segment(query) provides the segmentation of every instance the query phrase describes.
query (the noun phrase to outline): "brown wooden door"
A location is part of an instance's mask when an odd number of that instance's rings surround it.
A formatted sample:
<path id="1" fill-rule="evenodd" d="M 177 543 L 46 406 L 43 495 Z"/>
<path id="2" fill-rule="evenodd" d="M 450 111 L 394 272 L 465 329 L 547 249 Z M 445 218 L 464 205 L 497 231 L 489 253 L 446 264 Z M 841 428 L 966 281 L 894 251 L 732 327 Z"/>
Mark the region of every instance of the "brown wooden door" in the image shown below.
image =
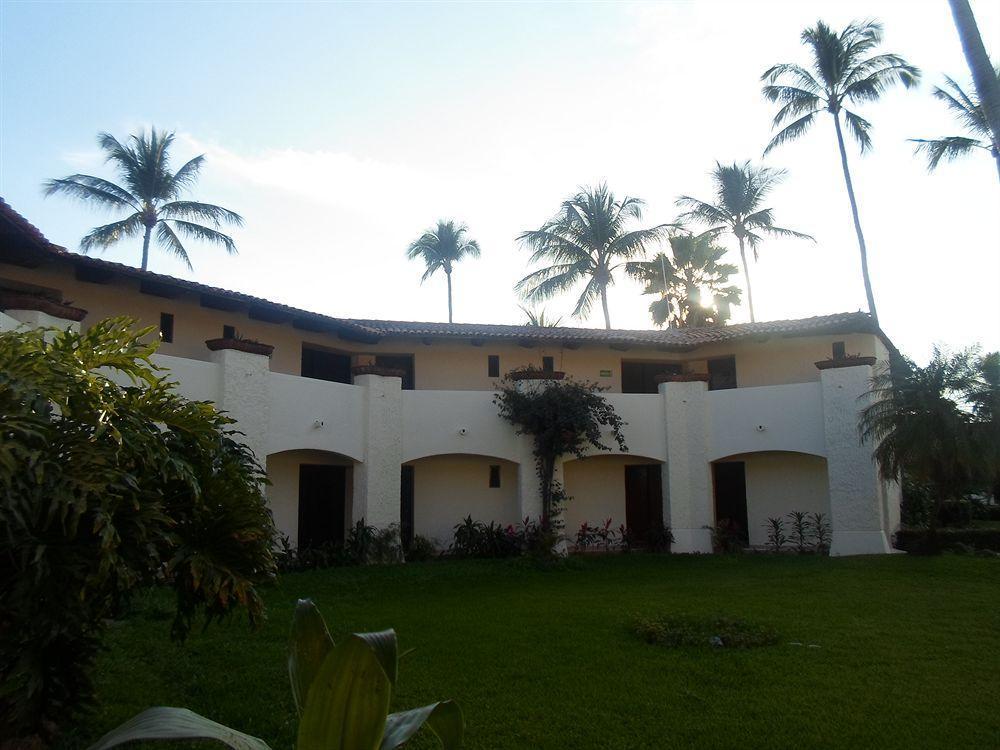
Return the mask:
<path id="1" fill-rule="evenodd" d="M 727 461 L 712 464 L 715 501 L 716 524 L 740 539 L 744 544 L 748 544 L 748 521 L 745 468 L 745 463 L 741 461 Z"/>
<path id="2" fill-rule="evenodd" d="M 635 544 L 645 544 L 651 532 L 662 528 L 663 518 L 661 476 L 661 468 L 659 464 L 651 465 L 626 465 L 625 470 L 626 500 L 626 525 Z"/>

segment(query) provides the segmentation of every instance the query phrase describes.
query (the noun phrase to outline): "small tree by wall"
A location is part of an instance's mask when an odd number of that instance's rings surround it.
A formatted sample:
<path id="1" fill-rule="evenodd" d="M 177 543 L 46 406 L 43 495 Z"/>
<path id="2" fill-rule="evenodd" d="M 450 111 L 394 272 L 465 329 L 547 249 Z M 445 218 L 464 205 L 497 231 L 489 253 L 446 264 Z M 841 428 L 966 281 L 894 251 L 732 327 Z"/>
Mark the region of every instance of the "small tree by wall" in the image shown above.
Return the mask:
<path id="1" fill-rule="evenodd" d="M 622 429 L 625 423 L 601 393 L 602 389 L 597 384 L 569 379 L 551 379 L 551 373 L 530 369 L 510 372 L 499 382 L 494 402 L 498 405 L 499 416 L 513 425 L 519 435 L 528 435 L 532 438 L 543 508 L 543 524 L 549 526 L 558 514 L 560 502 L 565 498 L 562 488 L 554 479 L 555 464 L 559 457 L 566 455 L 584 458 L 589 448 L 611 452 L 611 447 L 604 442 L 602 430 L 608 428 L 620 451 L 627 452 Z"/>

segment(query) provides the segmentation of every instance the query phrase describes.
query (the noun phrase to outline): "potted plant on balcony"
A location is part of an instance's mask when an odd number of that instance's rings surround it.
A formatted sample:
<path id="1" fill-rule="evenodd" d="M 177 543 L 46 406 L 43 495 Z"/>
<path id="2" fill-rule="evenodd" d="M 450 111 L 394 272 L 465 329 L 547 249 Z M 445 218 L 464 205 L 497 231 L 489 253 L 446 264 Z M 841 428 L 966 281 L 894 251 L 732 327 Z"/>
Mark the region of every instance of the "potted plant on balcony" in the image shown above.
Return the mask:
<path id="1" fill-rule="evenodd" d="M 232 337 L 224 337 L 209 339 L 205 341 L 207 348 L 212 351 L 216 351 L 230 349 L 270 357 L 274 350 L 274 346 L 262 343 L 254 339 L 245 337 L 236 332 Z"/>
<path id="2" fill-rule="evenodd" d="M 876 357 L 872 356 L 863 356 L 859 354 L 848 354 L 841 357 L 835 357 L 815 362 L 815 366 L 820 370 L 832 369 L 857 366 L 863 365 L 872 366 L 876 365 Z"/>
<path id="3" fill-rule="evenodd" d="M 654 378 L 657 384 L 668 382 L 709 382 L 710 377 L 708 373 L 661 373 Z"/>
<path id="4" fill-rule="evenodd" d="M 351 367 L 351 372 L 353 376 L 366 375 L 377 375 L 385 377 L 396 377 L 401 378 L 405 377 L 406 372 L 402 369 L 383 366 L 373 363 L 361 363 Z"/>
<path id="5" fill-rule="evenodd" d="M 87 310 L 73 306 L 68 302 L 55 300 L 40 294 L 10 290 L 0 290 L 0 311 L 13 310 L 29 310 L 42 312 L 57 318 L 79 322 L 87 315 Z"/>

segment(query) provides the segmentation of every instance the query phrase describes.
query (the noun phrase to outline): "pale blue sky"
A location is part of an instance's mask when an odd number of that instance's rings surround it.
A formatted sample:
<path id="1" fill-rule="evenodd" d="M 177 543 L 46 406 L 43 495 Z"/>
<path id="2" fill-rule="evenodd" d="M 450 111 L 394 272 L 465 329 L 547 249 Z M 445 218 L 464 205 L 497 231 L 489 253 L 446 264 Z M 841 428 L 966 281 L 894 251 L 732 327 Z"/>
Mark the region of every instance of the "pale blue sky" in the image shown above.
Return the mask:
<path id="1" fill-rule="evenodd" d="M 145 3 L 53 3 L 3 1 L 0 5 L 0 194 L 56 242 L 75 250 L 83 232 L 109 218 L 63 199 L 42 199 L 41 181 L 77 171 L 106 175 L 93 139 L 103 129 L 121 138 L 148 122 L 178 132 L 177 160 L 205 152 L 209 160 L 195 196 L 240 211 L 248 225 L 235 233 L 241 255 L 230 259 L 211 247 L 191 246 L 194 275 L 166 255 L 154 254 L 151 269 L 261 295 L 322 312 L 347 316 L 440 320 L 446 316 L 443 278 L 419 286 L 420 268 L 404 259 L 405 245 L 440 216 L 465 220 L 484 248 L 483 260 L 462 264 L 455 275 L 457 321 L 520 322 L 512 285 L 525 272 L 526 253 L 513 242 L 518 231 L 539 225 L 577 185 L 606 179 L 616 192 L 646 198 L 648 222 L 672 221 L 678 193 L 710 197 L 707 173 L 715 160 L 760 158 L 774 109 L 759 96 L 759 74 L 773 62 L 806 61 L 797 32 L 820 17 L 836 25 L 873 14 L 887 25 L 886 49 L 902 53 L 926 72 L 920 91 L 895 93 L 861 112 L 875 123 L 875 152 L 862 158 L 851 151 L 883 326 L 902 348 L 922 360 L 932 343 L 1000 345 L 1000 189 L 989 157 L 949 165 L 929 177 L 904 139 L 958 132 L 929 91 L 945 72 L 965 82 L 968 76 L 945 0 L 914 2 L 766 2 L 385 4 Z M 766 162 L 789 169 L 789 178 L 772 197 L 779 223 L 816 235 L 817 246 L 787 240 L 768 243 L 751 271 L 760 318 L 780 318 L 858 309 L 864 304 L 856 248 L 830 123 L 822 122 L 799 143 L 777 149 Z M 612 294 L 612 322 L 619 327 L 648 327 L 647 302 L 623 282 Z M 1000 49 L 1000 0 L 974 0 L 973 6 L 993 53 Z M 107 259 L 138 263 L 138 248 L 127 243 L 104 254 Z M 567 312 L 573 301 L 565 297 L 547 305 L 556 314 Z"/>

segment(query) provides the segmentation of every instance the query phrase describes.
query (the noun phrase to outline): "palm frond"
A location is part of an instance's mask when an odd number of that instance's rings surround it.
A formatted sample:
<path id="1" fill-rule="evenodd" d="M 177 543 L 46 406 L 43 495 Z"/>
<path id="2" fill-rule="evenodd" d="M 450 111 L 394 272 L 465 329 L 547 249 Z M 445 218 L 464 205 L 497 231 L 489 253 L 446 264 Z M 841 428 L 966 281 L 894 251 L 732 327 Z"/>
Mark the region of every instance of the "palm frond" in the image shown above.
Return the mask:
<path id="1" fill-rule="evenodd" d="M 181 194 L 185 190 L 190 188 L 197 178 L 204 163 L 205 159 L 204 155 L 200 155 L 193 158 L 186 163 L 172 175 L 167 193 L 171 197 L 175 197 Z"/>
<path id="2" fill-rule="evenodd" d="M 916 145 L 913 153 L 925 155 L 928 163 L 928 172 L 936 169 L 941 161 L 951 161 L 969 154 L 978 148 L 989 151 L 989 147 L 982 142 L 975 139 L 957 136 L 936 139 L 908 139 Z"/>
<path id="3" fill-rule="evenodd" d="M 225 223 L 240 226 L 244 226 L 244 219 L 238 214 L 232 211 L 216 205 L 191 201 L 175 201 L 161 205 L 158 209 L 158 213 L 162 218 L 207 221 L 218 227 Z"/>
<path id="4" fill-rule="evenodd" d="M 862 153 L 870 149 L 872 144 L 869 132 L 871 125 L 868 121 L 856 114 L 844 108 L 843 112 L 847 126 L 853 137 L 858 143 Z"/>
<path id="5" fill-rule="evenodd" d="M 86 253 L 96 249 L 104 249 L 124 239 L 139 235 L 143 228 L 141 213 L 137 212 L 124 219 L 101 226 L 95 228 L 82 238 L 80 245 L 81 250 Z"/>
<path id="6" fill-rule="evenodd" d="M 160 221 L 157 225 L 157 237 L 160 243 L 174 255 L 183 261 L 189 270 L 194 270 L 186 250 L 177 235 L 165 221 Z"/>
<path id="7" fill-rule="evenodd" d="M 68 195 L 81 201 L 89 203 L 105 208 L 128 208 L 139 211 L 139 204 L 128 191 L 115 184 L 97 177 L 79 174 L 75 174 L 59 179 L 53 179 L 45 182 L 43 188 L 43 194 L 47 197 L 58 194 Z"/>
<path id="8" fill-rule="evenodd" d="M 771 139 L 764 150 L 764 156 L 772 150 L 783 143 L 797 138 L 805 133 L 810 127 L 813 124 L 816 112 L 812 112 L 800 118 L 784 128 Z"/>
<path id="9" fill-rule="evenodd" d="M 167 219 L 173 224 L 172 228 L 188 238 L 209 243 L 222 245 L 228 254 L 235 255 L 237 251 L 234 240 L 229 236 L 217 230 L 198 224 L 178 219 Z"/>

